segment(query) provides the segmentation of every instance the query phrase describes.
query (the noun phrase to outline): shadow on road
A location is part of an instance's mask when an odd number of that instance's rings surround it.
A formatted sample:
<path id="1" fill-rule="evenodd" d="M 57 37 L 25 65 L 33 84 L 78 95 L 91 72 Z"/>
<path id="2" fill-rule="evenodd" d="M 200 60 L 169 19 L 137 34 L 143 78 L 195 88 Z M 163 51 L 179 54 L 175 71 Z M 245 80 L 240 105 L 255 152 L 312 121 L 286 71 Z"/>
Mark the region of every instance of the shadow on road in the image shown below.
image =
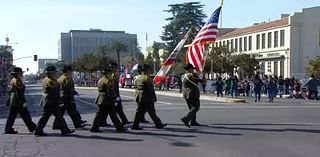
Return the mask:
<path id="1" fill-rule="evenodd" d="M 250 127 L 249 126 L 318 126 L 320 125 L 316 125 L 298 124 L 274 124 L 264 123 L 266 124 L 260 123 L 256 124 L 252 123 L 254 124 L 212 124 L 208 126 L 207 127 L 215 129 L 235 130 L 237 130 L 254 131 L 273 132 L 284 132 L 289 131 L 296 132 L 315 133 L 320 133 L 320 130 L 315 129 L 311 129 L 285 128 L 278 129 L 274 128 L 264 128 L 254 127 Z M 245 127 L 232 127 L 232 125 L 241 126 L 248 126 L 249 127 Z M 223 126 L 220 126 L 221 125 Z"/>
<path id="2" fill-rule="evenodd" d="M 192 128 L 185 128 L 187 129 L 179 128 L 163 128 L 166 130 L 174 132 L 177 132 L 192 133 L 207 134 L 212 135 L 219 135 L 236 136 L 242 136 L 242 134 L 238 133 L 228 133 L 216 132 L 208 131 L 204 131 L 200 128 L 205 128 L 210 126 L 207 125 L 203 125 L 198 127 Z M 170 124 L 168 125 L 183 126 L 181 125 L 185 126 L 182 124 Z"/>

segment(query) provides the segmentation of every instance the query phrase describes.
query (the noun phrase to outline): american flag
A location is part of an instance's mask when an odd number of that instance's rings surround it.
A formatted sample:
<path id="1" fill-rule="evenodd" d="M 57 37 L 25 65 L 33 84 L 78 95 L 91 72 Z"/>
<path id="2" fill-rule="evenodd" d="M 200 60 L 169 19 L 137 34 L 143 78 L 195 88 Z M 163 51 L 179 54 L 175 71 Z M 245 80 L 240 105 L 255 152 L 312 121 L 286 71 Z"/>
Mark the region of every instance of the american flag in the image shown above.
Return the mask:
<path id="1" fill-rule="evenodd" d="M 204 59 L 203 54 L 205 47 L 207 43 L 212 43 L 216 41 L 216 37 L 218 32 L 218 25 L 219 17 L 221 9 L 220 5 L 214 12 L 211 16 L 206 24 L 200 30 L 190 46 L 189 47 L 187 52 L 186 59 L 187 64 L 193 64 L 197 71 L 202 71 Z"/>

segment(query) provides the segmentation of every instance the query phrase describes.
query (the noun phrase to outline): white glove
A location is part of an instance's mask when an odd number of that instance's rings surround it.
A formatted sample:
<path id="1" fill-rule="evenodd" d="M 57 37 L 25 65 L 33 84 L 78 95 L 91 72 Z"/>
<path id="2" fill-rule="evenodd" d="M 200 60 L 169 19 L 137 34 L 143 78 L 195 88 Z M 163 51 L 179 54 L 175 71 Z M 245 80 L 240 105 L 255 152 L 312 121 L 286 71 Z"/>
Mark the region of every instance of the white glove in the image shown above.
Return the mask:
<path id="1" fill-rule="evenodd" d="M 117 102 L 120 102 L 121 100 L 122 99 L 118 96 L 116 99 Z"/>
<path id="2" fill-rule="evenodd" d="M 114 106 L 118 106 L 118 102 L 116 102 L 115 101 Z"/>
<path id="3" fill-rule="evenodd" d="M 65 105 L 62 103 L 58 105 L 60 106 L 58 107 L 63 107 Z"/>
<path id="4" fill-rule="evenodd" d="M 24 102 L 23 107 L 27 107 L 27 103 L 25 103 Z"/>

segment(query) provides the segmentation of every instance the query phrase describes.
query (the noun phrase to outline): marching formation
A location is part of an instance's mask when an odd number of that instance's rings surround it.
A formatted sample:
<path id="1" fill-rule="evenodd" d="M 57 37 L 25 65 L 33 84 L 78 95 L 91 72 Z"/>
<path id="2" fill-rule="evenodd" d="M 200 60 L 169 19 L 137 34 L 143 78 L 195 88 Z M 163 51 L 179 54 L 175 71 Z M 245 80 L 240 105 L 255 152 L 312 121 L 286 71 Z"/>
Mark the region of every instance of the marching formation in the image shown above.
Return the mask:
<path id="1" fill-rule="evenodd" d="M 45 68 L 46 77 L 43 79 L 42 88 L 42 96 L 40 101 L 40 105 L 43 110 L 42 114 L 37 124 L 33 122 L 29 111 L 27 107 L 27 103 L 25 95 L 25 86 L 23 82 L 23 72 L 21 68 L 17 67 L 13 70 L 10 85 L 11 89 L 9 98 L 6 105 L 10 107 L 5 129 L 5 134 L 17 134 L 18 132 L 13 127 L 17 115 L 18 113 L 23 120 L 31 133 L 33 131 L 35 136 L 48 136 L 43 130 L 52 114 L 54 116 L 53 129 L 61 130 L 61 135 L 74 134 L 74 130 L 69 129 L 63 116 L 66 111 L 71 119 L 75 128 L 82 128 L 89 125 L 82 119 L 80 114 L 77 109 L 74 96 L 79 93 L 75 90 L 72 74 L 72 67 L 66 64 L 62 69 L 63 73 L 58 79 L 56 67 L 50 65 Z M 97 85 L 98 89 L 98 95 L 94 103 L 98 106 L 90 131 L 96 133 L 101 132 L 100 126 L 110 126 L 107 123 L 108 114 L 117 132 L 125 132 L 128 130 L 124 126 L 132 123 L 131 130 L 143 130 L 139 123 L 146 123 L 145 114 L 148 113 L 154 124 L 157 129 L 163 129 L 167 124 L 162 122 L 156 113 L 155 104 L 157 97 L 155 92 L 152 78 L 150 76 L 152 69 L 150 65 L 146 64 L 139 66 L 139 71 L 134 83 L 135 89 L 135 100 L 137 107 L 133 122 L 128 120 L 123 110 L 122 102 L 119 90 L 119 75 L 118 71 L 119 67 L 116 63 L 112 63 L 102 71 L 102 76 L 99 80 Z M 192 64 L 188 64 L 184 67 L 186 70 L 186 74 L 182 76 L 182 80 L 184 88 L 183 96 L 187 103 L 189 110 L 188 114 L 180 120 L 188 127 L 201 125 L 196 121 L 196 114 L 200 107 L 200 103 L 199 99 L 200 95 L 198 84 L 201 80 L 195 72 Z"/>

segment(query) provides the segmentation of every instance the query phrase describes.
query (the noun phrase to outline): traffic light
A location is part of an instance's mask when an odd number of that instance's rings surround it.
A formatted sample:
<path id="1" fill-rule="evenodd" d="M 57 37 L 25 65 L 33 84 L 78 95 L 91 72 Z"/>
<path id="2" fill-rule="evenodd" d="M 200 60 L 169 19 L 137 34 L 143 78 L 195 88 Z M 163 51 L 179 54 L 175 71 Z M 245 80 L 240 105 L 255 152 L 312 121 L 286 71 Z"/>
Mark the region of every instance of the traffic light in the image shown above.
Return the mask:
<path id="1" fill-rule="evenodd" d="M 38 57 L 37 55 L 34 55 L 34 61 L 37 61 Z"/>
<path id="2" fill-rule="evenodd" d="M 29 68 L 25 69 L 28 71 L 29 71 Z"/>

